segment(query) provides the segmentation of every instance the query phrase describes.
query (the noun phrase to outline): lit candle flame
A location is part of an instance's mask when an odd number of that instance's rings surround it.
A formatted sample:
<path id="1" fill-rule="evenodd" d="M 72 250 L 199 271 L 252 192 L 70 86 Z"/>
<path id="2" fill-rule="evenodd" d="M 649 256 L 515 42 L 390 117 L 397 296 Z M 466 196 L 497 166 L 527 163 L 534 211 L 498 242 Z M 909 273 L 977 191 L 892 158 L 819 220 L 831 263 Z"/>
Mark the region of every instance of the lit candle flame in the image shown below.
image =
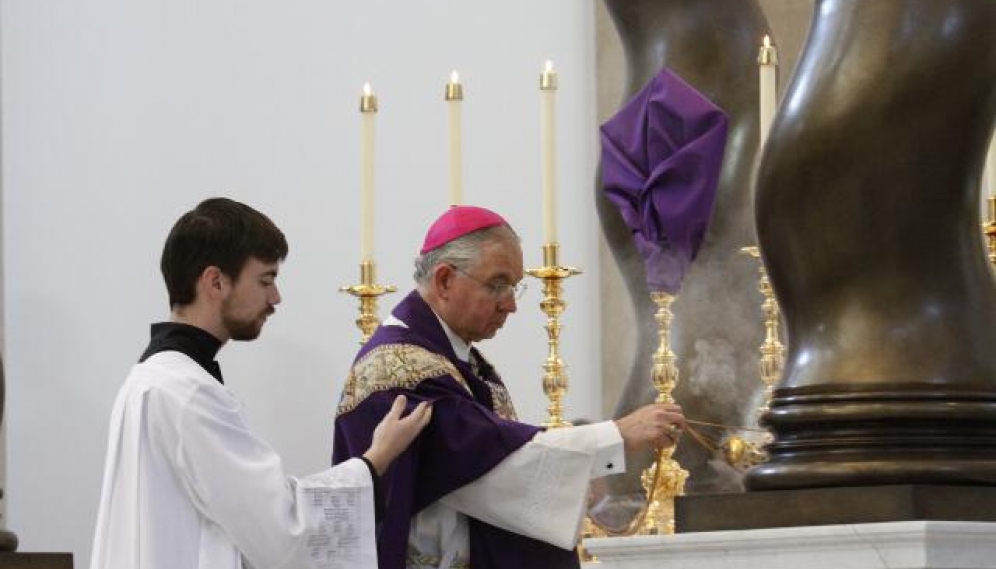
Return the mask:
<path id="1" fill-rule="evenodd" d="M 456 70 L 451 71 L 450 79 L 450 83 L 454 84 L 458 84 L 459 82 L 459 76 Z"/>
<path id="2" fill-rule="evenodd" d="M 551 60 L 546 60 L 544 68 L 540 76 L 540 90 L 557 90 L 557 74 L 553 67 L 553 64 Z"/>
<path id="3" fill-rule="evenodd" d="M 771 46 L 771 42 L 770 37 L 769 35 L 765 35 L 763 39 L 763 47 L 768 48 L 772 47 Z"/>
<path id="4" fill-rule="evenodd" d="M 373 92 L 369 83 L 364 83 L 360 100 L 360 111 L 363 113 L 373 113 L 377 112 L 377 99 Z"/>

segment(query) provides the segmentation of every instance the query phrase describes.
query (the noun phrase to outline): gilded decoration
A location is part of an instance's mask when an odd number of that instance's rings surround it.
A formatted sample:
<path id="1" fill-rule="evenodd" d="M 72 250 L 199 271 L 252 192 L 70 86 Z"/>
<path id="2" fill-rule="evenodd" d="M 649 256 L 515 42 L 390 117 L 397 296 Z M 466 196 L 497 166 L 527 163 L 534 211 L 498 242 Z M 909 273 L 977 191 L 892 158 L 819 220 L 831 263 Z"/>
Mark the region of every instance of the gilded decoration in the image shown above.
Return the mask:
<path id="1" fill-rule="evenodd" d="M 391 389 L 415 389 L 423 380 L 443 376 L 450 376 L 470 394 L 472 394 L 463 377 L 451 362 L 441 355 L 433 353 L 421 347 L 409 344 L 386 344 L 373 349 L 361 358 L 353 367 L 348 378 L 337 412 L 337 417 L 349 412 L 375 392 Z"/>
<path id="2" fill-rule="evenodd" d="M 442 563 L 442 559 L 438 556 L 423 554 L 415 548 L 409 545 L 406 560 L 407 566 L 412 569 L 432 569 L 440 567 Z M 468 561 L 458 558 L 448 564 L 449 569 L 470 569 L 470 565 Z"/>
<path id="3" fill-rule="evenodd" d="M 518 417 L 511 399 L 509 392 L 503 384 L 497 382 L 485 380 L 485 382 L 490 389 L 493 403 L 493 411 L 501 418 L 512 421 L 518 421 Z"/>

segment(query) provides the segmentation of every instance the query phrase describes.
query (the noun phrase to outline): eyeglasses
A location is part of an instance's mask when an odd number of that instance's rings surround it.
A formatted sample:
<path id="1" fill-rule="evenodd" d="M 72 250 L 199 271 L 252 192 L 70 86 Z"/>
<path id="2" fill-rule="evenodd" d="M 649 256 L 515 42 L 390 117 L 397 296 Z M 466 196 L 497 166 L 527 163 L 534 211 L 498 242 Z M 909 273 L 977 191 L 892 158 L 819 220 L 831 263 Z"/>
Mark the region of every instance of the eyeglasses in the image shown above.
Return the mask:
<path id="1" fill-rule="evenodd" d="M 464 270 L 454 265 L 449 265 L 458 273 L 482 285 L 494 299 L 502 299 L 512 297 L 519 301 L 527 287 L 526 283 L 522 281 L 515 284 L 499 283 L 487 282 L 471 275 Z"/>

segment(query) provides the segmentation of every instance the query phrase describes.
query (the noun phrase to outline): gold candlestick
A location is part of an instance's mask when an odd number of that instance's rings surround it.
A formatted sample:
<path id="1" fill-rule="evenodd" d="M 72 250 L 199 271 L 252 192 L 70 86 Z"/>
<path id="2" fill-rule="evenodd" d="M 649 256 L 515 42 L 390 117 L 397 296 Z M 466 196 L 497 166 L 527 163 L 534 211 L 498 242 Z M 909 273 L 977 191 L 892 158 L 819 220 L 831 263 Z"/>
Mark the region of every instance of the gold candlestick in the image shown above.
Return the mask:
<path id="1" fill-rule="evenodd" d="M 989 259 L 994 266 L 996 266 L 996 196 L 989 196 L 987 200 L 988 209 L 987 222 L 984 226 L 984 231 L 988 239 L 988 253 Z"/>
<path id="2" fill-rule="evenodd" d="M 775 384 L 780 380 L 784 365 L 785 349 L 779 338 L 780 311 L 762 260 L 759 269 L 759 283 L 758 288 L 764 298 L 762 306 L 766 332 L 766 337 L 760 348 L 761 355 L 760 366 L 760 377 L 765 386 L 765 395 L 764 402 L 760 410 L 762 414 L 768 411 Z M 753 258 L 760 260 L 759 247 L 743 247 L 741 252 Z"/>
<path id="3" fill-rule="evenodd" d="M 568 382 L 564 364 L 559 352 L 560 316 L 567 306 L 562 296 L 562 280 L 581 273 L 580 269 L 559 265 L 559 243 L 548 243 L 543 246 L 544 266 L 526 271 L 529 275 L 543 280 L 544 296 L 540 305 L 541 309 L 547 316 L 546 328 L 548 336 L 548 355 L 544 364 L 543 389 L 549 400 L 548 409 L 549 419 L 542 425 L 549 428 L 565 427 L 572 425 L 562 417 L 562 400 L 567 390 Z"/>
<path id="4" fill-rule="evenodd" d="M 379 296 L 397 291 L 396 287 L 392 285 L 381 285 L 376 283 L 375 272 L 375 264 L 372 260 L 366 259 L 360 262 L 360 284 L 339 287 L 341 292 L 346 292 L 359 299 L 359 317 L 354 321 L 362 333 L 361 344 L 365 344 L 372 335 L 380 323 L 377 313 L 377 300 Z"/>
<path id="5" fill-rule="evenodd" d="M 675 530 L 674 511 L 674 501 L 677 496 L 683 495 L 685 482 L 689 474 L 672 457 L 675 450 L 673 446 L 658 450 L 656 461 L 641 474 L 641 481 L 647 500 L 646 504 L 629 523 L 620 528 L 603 526 L 589 516 L 583 526 L 583 536 L 588 537 L 673 534 Z M 651 292 L 651 299 L 657 306 L 655 317 L 659 331 L 659 344 L 653 356 L 652 382 L 658 394 L 655 403 L 674 403 L 672 394 L 679 377 L 679 371 L 676 365 L 676 357 L 670 346 L 670 329 L 673 315 L 670 309 L 674 296 L 664 292 Z M 582 549 L 582 560 L 588 560 L 586 551 Z"/>
<path id="6" fill-rule="evenodd" d="M 674 514 L 674 499 L 683 494 L 684 484 L 689 474 L 672 457 L 676 446 L 659 450 L 656 462 L 644 472 L 641 478 L 649 500 L 648 507 L 643 523 L 642 534 L 673 534 L 675 529 Z M 659 345 L 653 356 L 652 382 L 658 393 L 655 403 L 675 403 L 672 394 L 679 377 L 679 372 L 675 363 L 676 357 L 670 346 L 670 334 L 673 315 L 670 308 L 675 296 L 664 292 L 651 292 L 651 298 L 657 307 L 655 318 L 659 331 Z"/>

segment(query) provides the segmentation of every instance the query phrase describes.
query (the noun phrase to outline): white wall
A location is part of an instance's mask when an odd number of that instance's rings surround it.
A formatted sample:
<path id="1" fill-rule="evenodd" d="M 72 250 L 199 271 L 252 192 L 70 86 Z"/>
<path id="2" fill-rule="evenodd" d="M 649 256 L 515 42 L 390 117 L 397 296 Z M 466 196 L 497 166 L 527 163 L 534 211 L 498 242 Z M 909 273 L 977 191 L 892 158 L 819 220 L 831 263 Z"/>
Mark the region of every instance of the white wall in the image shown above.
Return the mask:
<path id="1" fill-rule="evenodd" d="M 172 221 L 202 199 L 220 193 L 246 202 L 269 214 L 287 233 L 292 251 L 280 277 L 284 301 L 257 343 L 225 346 L 220 359 L 230 384 L 246 401 L 250 422 L 279 449 L 290 472 L 304 474 L 327 465 L 335 401 L 359 337 L 353 322 L 357 302 L 336 290 L 358 278 L 359 86 L 369 80 L 380 97 L 376 247 L 382 281 L 410 288 L 410 263 L 428 222 L 446 206 L 446 114 L 441 92 L 451 69 L 458 69 L 465 83 L 466 200 L 504 212 L 523 237 L 528 267 L 540 262 L 539 135 L 538 74 L 545 58 L 553 58 L 561 75 L 558 99 L 561 229 L 564 261 L 584 267 L 588 274 L 568 281 L 563 347 L 571 378 L 567 415 L 594 417 L 600 408 L 598 381 L 596 221 L 591 198 L 597 151 L 594 111 L 593 1 L 517 0 L 463 2 L 436 0 L 338 2 L 325 0 L 7 0 L 2 3 L 3 244 L 7 381 L 9 527 L 19 534 L 24 551 L 74 551 L 77 566 L 86 566 L 99 489 L 109 407 L 126 371 L 145 346 L 149 323 L 167 316 L 166 298 L 157 269 L 160 249 Z M 517 315 L 485 349 L 503 372 L 525 421 L 540 422 L 546 415 L 539 379 L 547 344 L 534 281 Z M 401 294 L 382 304 L 382 316 Z"/>

